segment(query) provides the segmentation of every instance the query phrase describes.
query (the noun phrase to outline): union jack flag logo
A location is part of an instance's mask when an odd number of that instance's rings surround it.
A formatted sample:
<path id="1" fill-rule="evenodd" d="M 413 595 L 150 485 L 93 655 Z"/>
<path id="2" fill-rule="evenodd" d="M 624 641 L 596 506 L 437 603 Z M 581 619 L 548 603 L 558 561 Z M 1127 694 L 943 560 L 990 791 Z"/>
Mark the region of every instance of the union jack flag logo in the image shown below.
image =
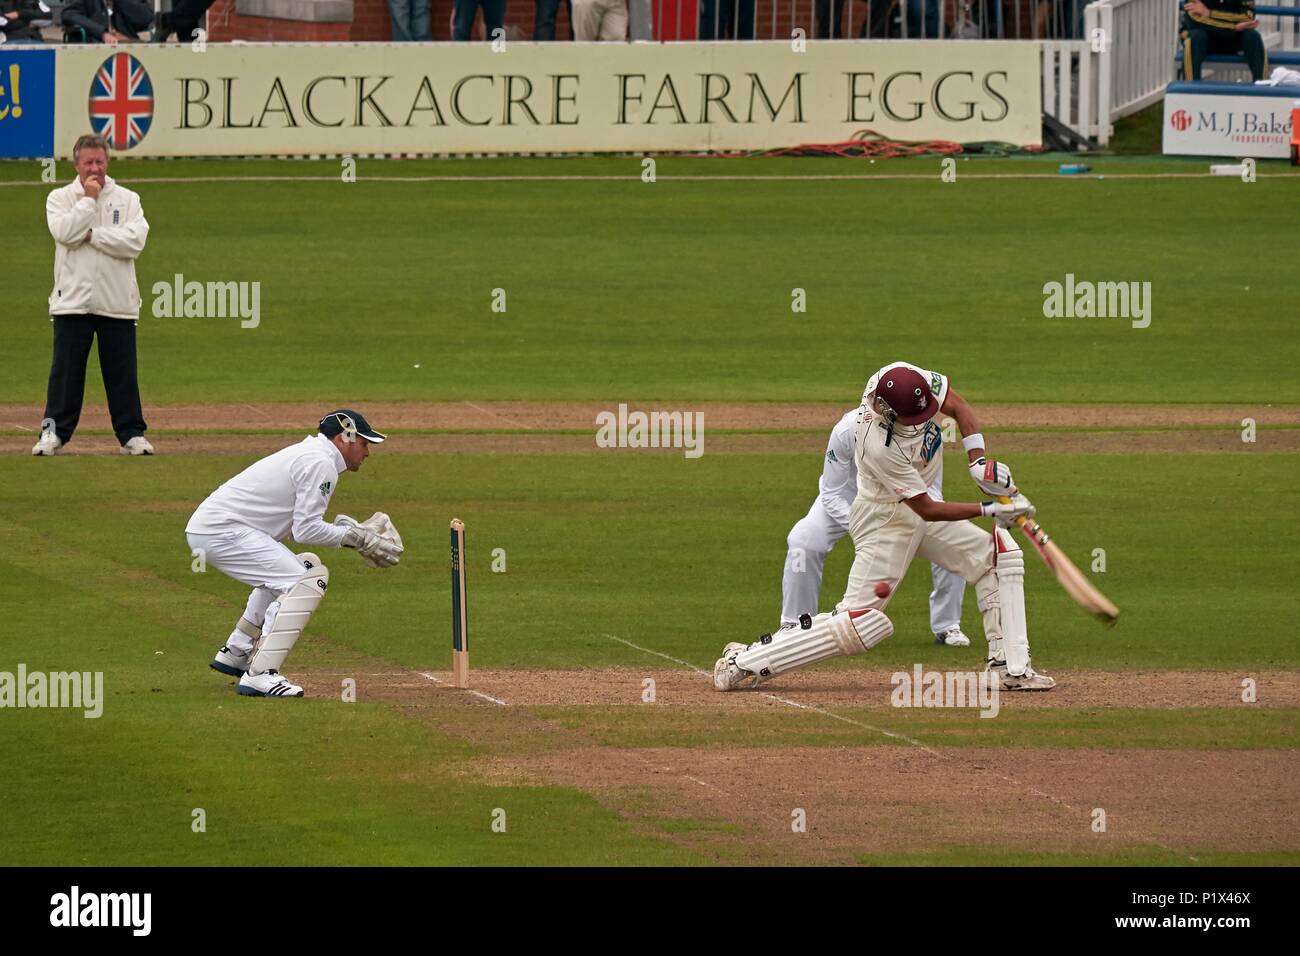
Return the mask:
<path id="1" fill-rule="evenodd" d="M 151 80 L 143 66 L 134 56 L 126 53 L 113 53 L 97 70 L 91 85 L 89 101 L 89 116 L 94 132 L 104 136 L 113 150 L 120 151 L 127 150 L 139 144 L 151 126 L 154 108 L 154 98 Z"/>

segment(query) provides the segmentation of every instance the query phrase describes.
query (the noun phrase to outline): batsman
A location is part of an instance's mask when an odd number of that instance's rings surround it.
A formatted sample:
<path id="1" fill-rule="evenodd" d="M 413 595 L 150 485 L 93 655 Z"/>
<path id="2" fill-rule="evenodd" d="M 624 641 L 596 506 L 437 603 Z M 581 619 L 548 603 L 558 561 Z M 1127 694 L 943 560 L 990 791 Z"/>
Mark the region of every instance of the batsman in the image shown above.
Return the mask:
<path id="1" fill-rule="evenodd" d="M 988 647 L 987 669 L 1003 691 L 1050 690 L 1055 679 L 1036 672 L 1031 665 L 1025 608 L 1023 553 L 1007 530 L 1017 517 L 1034 515 L 1034 507 L 1015 485 L 1007 465 L 985 457 L 985 442 L 972 407 L 952 389 L 947 376 L 897 361 L 872 375 L 865 390 L 856 427 L 857 496 L 849 514 L 849 529 L 856 551 L 844 597 L 834 611 L 803 620 L 801 627 L 766 635 L 753 644 L 729 643 L 714 668 L 716 689 L 730 690 L 751 679 L 755 684 L 781 673 L 834 657 L 865 652 L 892 634 L 893 625 L 883 612 L 916 555 L 957 574 L 975 587 Z M 928 493 L 940 465 L 944 437 L 934 418 L 940 410 L 956 421 L 968 457 L 970 476 L 983 494 L 1009 500 L 972 503 L 938 501 Z M 983 516 L 994 518 L 993 535 L 967 520 Z"/>
<path id="2" fill-rule="evenodd" d="M 260 697 L 303 697 L 303 689 L 278 672 L 328 588 L 330 571 L 314 553 L 295 554 L 283 542 L 290 537 L 300 546 L 341 547 L 357 550 L 371 567 L 391 567 L 398 563 L 403 552 L 402 540 L 386 514 L 377 512 L 363 523 L 341 514 L 328 524 L 323 514 L 343 472 L 359 470 L 374 446 L 386 440 L 356 411 L 341 408 L 322 417 L 316 434 L 260 460 L 220 486 L 195 510 L 186 527 L 189 546 L 212 566 L 252 589 L 242 616 L 211 663 L 211 669 L 239 678 L 235 688 L 240 695 Z"/>

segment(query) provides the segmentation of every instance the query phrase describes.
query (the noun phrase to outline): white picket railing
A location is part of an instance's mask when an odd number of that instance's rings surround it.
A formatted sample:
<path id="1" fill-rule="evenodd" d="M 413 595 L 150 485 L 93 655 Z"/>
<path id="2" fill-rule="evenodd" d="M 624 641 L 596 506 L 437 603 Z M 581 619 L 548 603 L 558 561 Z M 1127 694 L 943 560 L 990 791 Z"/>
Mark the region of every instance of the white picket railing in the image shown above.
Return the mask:
<path id="1" fill-rule="evenodd" d="M 1085 8 L 1085 35 L 1090 44 L 1107 48 L 1104 58 L 1108 60 L 1110 121 L 1132 114 L 1160 100 L 1168 83 L 1175 78 L 1174 59 L 1179 40 L 1180 6 L 1167 0 L 1098 0 Z M 1269 51 L 1294 51 L 1300 48 L 1300 16 L 1261 15 L 1259 30 Z M 1245 68 L 1207 63 L 1205 75 L 1241 74 Z M 1300 0 L 1263 0 L 1262 5 L 1300 8 Z"/>
<path id="2" fill-rule="evenodd" d="M 1043 111 L 1082 136 L 1095 140 L 1102 145 L 1108 144 L 1111 130 L 1109 51 L 1086 40 L 1041 41 Z"/>
<path id="3" fill-rule="evenodd" d="M 1109 66 L 1110 103 L 1110 121 L 1132 114 L 1161 99 L 1166 86 L 1173 78 L 1179 15 L 1177 5 L 1165 0 L 1099 0 L 1085 8 L 1085 31 L 1092 45 L 1104 47 Z"/>

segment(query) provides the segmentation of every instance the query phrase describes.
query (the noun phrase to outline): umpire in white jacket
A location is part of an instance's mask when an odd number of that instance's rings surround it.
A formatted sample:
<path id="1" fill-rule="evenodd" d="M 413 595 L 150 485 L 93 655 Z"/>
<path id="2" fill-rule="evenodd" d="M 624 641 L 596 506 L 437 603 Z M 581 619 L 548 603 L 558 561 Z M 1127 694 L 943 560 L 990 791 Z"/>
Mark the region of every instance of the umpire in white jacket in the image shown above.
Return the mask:
<path id="1" fill-rule="evenodd" d="M 77 179 L 51 193 L 46 202 L 47 225 L 55 242 L 54 286 L 48 301 L 53 324 L 53 357 L 40 439 L 33 448 L 33 455 L 56 455 L 74 434 L 81 413 L 87 362 L 93 339 L 98 338 L 99 361 L 114 431 L 124 454 L 149 455 L 154 450 L 144 436 L 147 427 L 143 417 L 137 377 L 136 330 L 141 301 L 135 274 L 135 261 L 144 248 L 149 229 L 138 195 L 107 177 L 108 155 L 107 142 L 98 135 L 83 135 L 76 142 L 73 153 Z"/>

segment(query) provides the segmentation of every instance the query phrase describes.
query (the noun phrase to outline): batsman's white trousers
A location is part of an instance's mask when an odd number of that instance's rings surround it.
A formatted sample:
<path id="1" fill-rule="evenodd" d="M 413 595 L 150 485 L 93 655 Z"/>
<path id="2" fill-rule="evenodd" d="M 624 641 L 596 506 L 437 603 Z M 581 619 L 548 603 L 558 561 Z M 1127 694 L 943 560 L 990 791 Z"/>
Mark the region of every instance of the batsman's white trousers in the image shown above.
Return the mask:
<path id="1" fill-rule="evenodd" d="M 783 575 L 781 623 L 797 622 L 802 614 L 817 616 L 826 555 L 850 531 L 829 514 L 819 496 L 813 502 L 806 516 L 793 527 L 787 539 L 788 547 Z M 966 583 L 961 576 L 950 572 L 936 563 L 931 563 L 933 589 L 929 597 L 931 631 L 936 635 L 959 626 Z M 928 492 L 937 500 L 942 500 L 942 469 Z"/>
<path id="2" fill-rule="evenodd" d="M 243 616 L 251 624 L 258 628 L 263 626 L 268 608 L 297 584 L 304 574 L 304 564 L 289 548 L 258 529 L 245 528 L 234 531 L 208 535 L 186 533 L 192 551 L 201 550 L 207 566 L 214 567 L 234 579 L 252 587 Z M 253 645 L 252 639 L 236 626 L 227 639 L 226 644 L 247 652 Z"/>
<path id="3" fill-rule="evenodd" d="M 991 534 L 969 521 L 924 522 L 905 502 L 876 503 L 860 498 L 855 501 L 850 513 L 849 529 L 855 545 L 855 556 L 844 597 L 837 609 L 873 607 L 884 610 L 914 557 L 919 556 L 978 586 L 976 591 L 997 589 L 993 577 L 993 542 Z M 881 580 L 890 585 L 891 595 L 883 599 L 876 596 L 873 586 Z"/>

